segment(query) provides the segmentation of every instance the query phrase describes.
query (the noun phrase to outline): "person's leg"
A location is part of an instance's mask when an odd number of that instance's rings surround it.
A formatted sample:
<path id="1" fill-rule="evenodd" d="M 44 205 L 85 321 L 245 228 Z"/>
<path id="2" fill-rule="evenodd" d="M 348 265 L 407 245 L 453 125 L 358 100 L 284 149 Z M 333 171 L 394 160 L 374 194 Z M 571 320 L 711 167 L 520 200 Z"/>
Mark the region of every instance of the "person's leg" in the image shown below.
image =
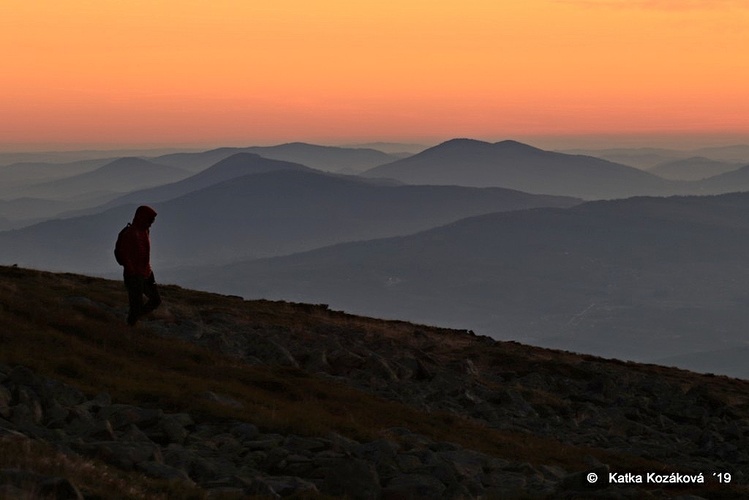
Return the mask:
<path id="1" fill-rule="evenodd" d="M 143 296 L 144 290 L 144 280 L 143 276 L 129 275 L 124 277 L 125 286 L 128 292 L 129 306 L 129 311 L 127 319 L 127 325 L 134 326 L 138 319 L 144 312 Z"/>
<path id="2" fill-rule="evenodd" d="M 144 282 L 143 292 L 148 299 L 146 303 L 143 307 L 143 314 L 146 314 L 156 309 L 161 303 L 160 296 L 153 272 Z"/>

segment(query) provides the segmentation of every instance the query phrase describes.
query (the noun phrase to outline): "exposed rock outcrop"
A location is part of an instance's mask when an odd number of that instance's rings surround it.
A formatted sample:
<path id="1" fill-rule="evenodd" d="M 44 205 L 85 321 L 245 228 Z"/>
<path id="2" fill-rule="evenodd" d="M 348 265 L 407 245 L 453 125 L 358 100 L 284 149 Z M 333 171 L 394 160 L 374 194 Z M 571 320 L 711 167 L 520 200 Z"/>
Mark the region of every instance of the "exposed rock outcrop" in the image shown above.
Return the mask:
<path id="1" fill-rule="evenodd" d="M 209 492 L 241 495 L 262 495 L 270 498 L 318 493 L 355 499 L 545 497 L 575 490 L 590 490 L 591 486 L 570 481 L 572 473 L 551 466 L 535 468 L 528 464 L 502 460 L 446 442 L 438 442 L 403 428 L 390 429 L 385 433 L 390 437 L 368 442 L 360 442 L 335 434 L 324 437 L 306 437 L 262 432 L 249 422 L 210 422 L 182 413 L 176 414 L 113 402 L 105 393 L 89 399 L 72 387 L 36 375 L 25 367 L 0 366 L 0 391 L 5 409 L 0 422 L 0 439 L 39 439 L 51 443 L 60 450 L 102 460 L 119 468 L 138 471 L 151 477 L 197 485 Z M 61 478 L 52 478 L 25 471 L 0 469 L 0 491 L 15 493 L 26 491 L 42 492 L 52 498 L 84 498 L 76 486 Z"/>

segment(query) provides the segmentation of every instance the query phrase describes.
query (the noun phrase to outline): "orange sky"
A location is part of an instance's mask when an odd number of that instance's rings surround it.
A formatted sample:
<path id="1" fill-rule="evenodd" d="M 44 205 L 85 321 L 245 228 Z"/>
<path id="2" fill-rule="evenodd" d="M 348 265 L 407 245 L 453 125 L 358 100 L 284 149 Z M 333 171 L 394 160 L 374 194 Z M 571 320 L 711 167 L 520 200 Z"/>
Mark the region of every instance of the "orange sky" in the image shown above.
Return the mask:
<path id="1" fill-rule="evenodd" d="M 749 2 L 741 0 L 359 0 L 0 0 L 0 149 L 129 145 L 248 145 L 298 141 L 337 144 L 375 140 L 434 141 L 460 136 L 496 140 L 556 136 L 638 134 L 725 134 L 749 143 Z"/>

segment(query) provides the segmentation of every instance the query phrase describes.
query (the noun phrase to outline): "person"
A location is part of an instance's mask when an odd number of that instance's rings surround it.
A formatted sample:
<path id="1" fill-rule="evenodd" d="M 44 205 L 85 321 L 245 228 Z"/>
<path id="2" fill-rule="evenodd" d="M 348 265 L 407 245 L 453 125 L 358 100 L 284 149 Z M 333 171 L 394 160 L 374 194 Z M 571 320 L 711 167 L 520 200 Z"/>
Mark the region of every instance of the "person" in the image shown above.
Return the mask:
<path id="1" fill-rule="evenodd" d="M 144 205 L 137 207 L 132 223 L 124 229 L 118 239 L 119 259 L 124 269 L 123 273 L 124 283 L 128 293 L 129 309 L 127 320 L 127 325 L 134 326 L 140 317 L 153 311 L 162 303 L 150 263 L 150 228 L 157 215 L 153 208 Z M 143 300 L 144 294 L 147 300 L 144 304 Z"/>

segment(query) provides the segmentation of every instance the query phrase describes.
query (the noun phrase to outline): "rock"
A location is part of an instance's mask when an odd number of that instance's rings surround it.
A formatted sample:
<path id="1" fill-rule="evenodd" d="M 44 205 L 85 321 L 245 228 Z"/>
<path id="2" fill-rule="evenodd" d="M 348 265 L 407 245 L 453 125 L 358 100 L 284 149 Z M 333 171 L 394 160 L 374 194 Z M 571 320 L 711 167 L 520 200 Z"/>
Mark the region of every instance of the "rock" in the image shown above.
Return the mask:
<path id="1" fill-rule="evenodd" d="M 44 424 L 49 428 L 61 428 L 65 427 L 67 421 L 71 411 L 56 400 L 52 400 L 44 412 Z"/>
<path id="2" fill-rule="evenodd" d="M 232 427 L 231 432 L 238 439 L 243 442 L 257 439 L 260 434 L 259 429 L 255 425 L 247 423 L 239 423 Z"/>
<path id="3" fill-rule="evenodd" d="M 470 359 L 465 359 L 463 365 L 463 369 L 464 373 L 470 377 L 475 378 L 479 378 L 479 372 L 473 361 Z"/>
<path id="4" fill-rule="evenodd" d="M 26 492 L 14 498 L 35 498 L 40 498 L 62 500 L 82 500 L 83 497 L 79 490 L 69 481 L 63 478 L 47 476 L 29 471 L 17 469 L 2 469 L 0 472 L 0 484 L 4 487 L 10 486 L 16 491 L 21 491 Z"/>
<path id="5" fill-rule="evenodd" d="M 145 461 L 137 464 L 137 469 L 144 473 L 150 477 L 159 479 L 163 479 L 171 481 L 183 481 L 194 486 L 194 482 L 192 481 L 184 470 L 161 463 L 153 461 Z"/>
<path id="6" fill-rule="evenodd" d="M 113 429 L 117 430 L 128 426 L 132 424 L 137 426 L 143 428 L 156 424 L 163 418 L 164 414 L 162 410 L 158 409 L 146 409 L 124 404 L 112 404 L 101 408 L 97 414 L 97 418 L 104 420 L 109 420 Z"/>
<path id="7" fill-rule="evenodd" d="M 309 352 L 303 363 L 303 368 L 307 371 L 313 373 L 321 372 L 326 373 L 330 371 L 330 365 L 328 362 L 326 350 L 316 350 Z"/>
<path id="8" fill-rule="evenodd" d="M 520 417 L 537 417 L 538 415 L 531 405 L 526 401 L 518 391 L 511 389 L 502 389 L 493 394 L 493 402 L 497 403 L 502 407 Z"/>
<path id="9" fill-rule="evenodd" d="M 319 438 L 305 438 L 293 435 L 286 438 L 283 442 L 283 447 L 290 451 L 302 452 L 303 454 L 308 455 L 327 449 L 331 444 Z"/>
<path id="10" fill-rule="evenodd" d="M 136 426 L 131 424 L 129 428 L 120 436 L 120 440 L 124 441 L 147 442 L 151 442 L 151 438 Z"/>
<path id="11" fill-rule="evenodd" d="M 103 440 L 112 441 L 116 440 L 115 434 L 110 422 L 107 420 L 95 420 L 87 414 L 83 414 L 76 412 L 76 418 L 63 429 L 70 435 L 87 439 Z M 78 415 L 82 416 L 79 419 Z"/>
<path id="12" fill-rule="evenodd" d="M 297 361 L 287 348 L 278 343 L 273 340 L 261 335 L 253 335 L 246 345 L 246 351 L 243 355 L 258 358 L 265 364 L 275 364 L 283 366 L 300 367 Z"/>
<path id="13" fill-rule="evenodd" d="M 244 442 L 243 444 L 245 448 L 251 451 L 255 451 L 257 450 L 264 451 L 268 451 L 273 449 L 279 447 L 282 441 L 281 438 L 263 437 L 258 440 Z"/>
<path id="14" fill-rule="evenodd" d="M 314 495 L 319 494 L 319 491 L 314 483 L 305 480 L 297 477 L 289 476 L 278 476 L 276 477 L 266 477 L 260 480 L 255 480 L 265 483 L 272 492 L 282 497 L 297 495 L 302 498 L 306 495 Z"/>
<path id="15" fill-rule="evenodd" d="M 353 440 L 334 432 L 332 432 L 326 436 L 330 443 L 330 450 L 338 453 L 353 454 L 353 449 L 360 445 L 357 441 Z"/>
<path id="16" fill-rule="evenodd" d="M 163 462 L 159 448 L 155 445 L 151 443 L 107 441 L 102 442 L 82 443 L 75 443 L 71 445 L 75 450 L 87 456 L 101 459 L 120 468 L 127 470 L 131 470 L 140 463 L 150 461 Z"/>
<path id="17" fill-rule="evenodd" d="M 438 459 L 447 463 L 452 467 L 458 478 L 462 479 L 473 478 L 482 478 L 484 467 L 487 462 L 486 456 L 480 453 L 469 450 L 456 450 L 452 451 L 441 452 L 437 454 Z"/>
<path id="18" fill-rule="evenodd" d="M 11 416 L 10 418 L 14 425 L 21 430 L 36 428 L 42 419 L 42 413 L 41 408 L 38 404 L 29 404 L 19 403 L 11 408 Z"/>
<path id="19" fill-rule="evenodd" d="M 172 415 L 167 415 L 160 420 L 158 427 L 164 434 L 166 443 L 172 443 L 183 444 L 189 434 L 187 427 L 195 425 L 193 420 L 188 414 L 174 414 Z"/>
<path id="20" fill-rule="evenodd" d="M 329 365 L 330 365 L 330 372 L 335 375 L 346 375 L 355 369 L 359 369 L 364 363 L 364 358 L 344 348 L 340 348 L 328 353 L 326 357 Z"/>
<path id="21" fill-rule="evenodd" d="M 243 492 L 248 495 L 254 498 L 273 499 L 281 498 L 281 496 L 273 490 L 272 486 L 262 478 L 254 478 L 249 485 L 244 488 Z"/>
<path id="22" fill-rule="evenodd" d="M 5 387 L 0 385 L 0 417 L 8 419 L 11 415 L 11 411 L 10 407 L 12 402 L 12 396 L 10 391 Z"/>
<path id="23" fill-rule="evenodd" d="M 209 481 L 214 481 L 219 479 L 236 475 L 238 471 L 235 465 L 224 457 L 220 457 L 202 456 L 196 453 L 191 461 L 189 473 L 190 477 L 199 484 L 202 484 Z"/>
<path id="24" fill-rule="evenodd" d="M 424 465 L 420 458 L 416 455 L 411 453 L 406 453 L 404 454 L 398 454 L 395 459 L 398 470 L 403 473 L 407 474 L 411 473 L 415 473 L 424 468 Z"/>
<path id="25" fill-rule="evenodd" d="M 544 478 L 556 482 L 562 480 L 569 473 L 562 468 L 557 466 L 542 465 L 538 467 L 538 471 L 542 474 Z"/>
<path id="26" fill-rule="evenodd" d="M 371 462 L 361 459 L 343 459 L 329 468 L 324 481 L 324 493 L 331 495 L 358 500 L 372 500 L 379 499 L 381 494 L 380 480 L 375 465 Z"/>
<path id="27" fill-rule="evenodd" d="M 50 406 L 53 402 L 67 408 L 83 403 L 86 399 L 84 394 L 78 389 L 55 380 L 49 379 L 44 379 L 41 389 L 43 397 Z"/>
<path id="28" fill-rule="evenodd" d="M 366 357 L 363 367 L 368 373 L 375 377 L 383 379 L 387 381 L 397 381 L 398 377 L 394 370 L 389 365 L 383 357 L 372 353 Z"/>
<path id="29" fill-rule="evenodd" d="M 192 451 L 185 448 L 183 445 L 171 444 L 162 450 L 163 462 L 164 463 L 178 469 L 186 472 L 190 470 L 192 464 L 197 457 L 197 455 Z"/>
<path id="30" fill-rule="evenodd" d="M 112 405 L 111 395 L 105 392 L 102 392 L 98 394 L 91 400 L 84 401 L 76 406 L 81 407 L 90 412 L 95 413 L 99 411 L 103 407 Z"/>
<path id="31" fill-rule="evenodd" d="M 497 471 L 495 470 L 483 476 L 483 484 L 485 488 L 486 494 L 489 498 L 515 498 L 519 496 L 525 491 L 527 491 L 527 481 L 525 476 L 519 473 L 506 471 Z"/>
<path id="32" fill-rule="evenodd" d="M 382 439 L 359 445 L 353 448 L 353 453 L 356 457 L 364 459 L 377 465 L 385 463 L 389 464 L 394 463 L 395 457 L 399 448 L 397 444 L 391 441 L 383 439 Z"/>
<path id="33" fill-rule="evenodd" d="M 432 499 L 441 498 L 447 487 L 441 482 L 433 477 L 421 474 L 404 474 L 396 476 L 390 480 L 382 491 L 382 496 L 383 500 L 428 499 Z"/>
<path id="34" fill-rule="evenodd" d="M 283 469 L 285 465 L 285 459 L 290 455 L 289 451 L 284 448 L 280 447 L 276 447 L 269 450 L 267 454 L 264 462 L 262 465 L 264 469 L 272 471 L 275 469 Z"/>
<path id="35" fill-rule="evenodd" d="M 478 497 L 472 493 L 466 486 L 461 484 L 456 483 L 449 486 L 443 495 L 443 498 L 447 500 L 474 500 L 477 498 L 486 498 L 483 496 Z"/>

